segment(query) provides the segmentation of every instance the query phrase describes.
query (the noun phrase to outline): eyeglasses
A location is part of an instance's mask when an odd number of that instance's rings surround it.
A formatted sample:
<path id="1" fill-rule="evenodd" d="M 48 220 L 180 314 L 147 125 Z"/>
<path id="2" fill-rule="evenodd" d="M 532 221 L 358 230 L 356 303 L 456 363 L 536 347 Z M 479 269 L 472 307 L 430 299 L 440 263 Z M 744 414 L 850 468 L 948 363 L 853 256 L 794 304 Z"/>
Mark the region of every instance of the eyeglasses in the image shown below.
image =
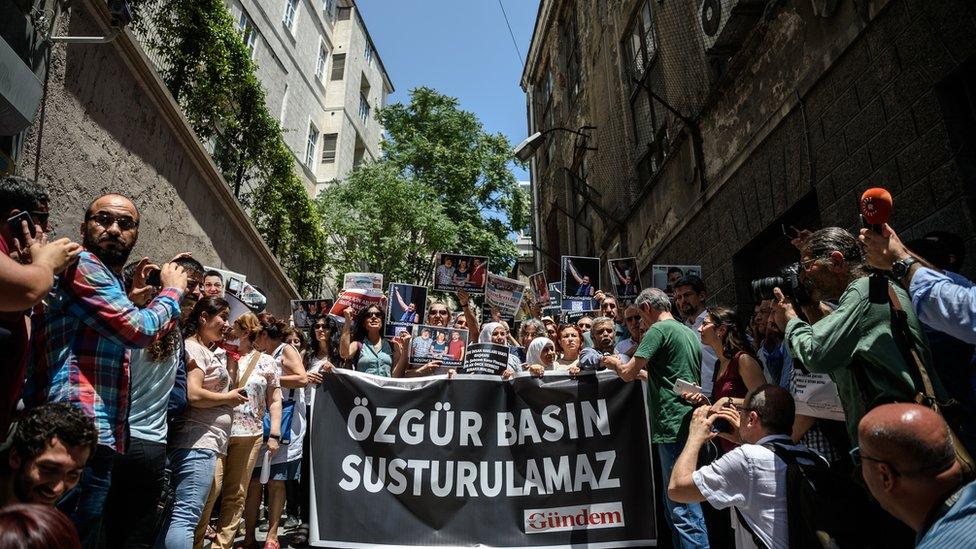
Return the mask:
<path id="1" fill-rule="evenodd" d="M 125 231 L 130 230 L 138 226 L 138 221 L 129 216 L 117 216 L 103 212 L 98 213 L 86 216 L 86 221 L 94 221 L 99 225 L 107 229 L 111 227 L 113 224 L 117 224 L 121 230 Z"/>
<path id="2" fill-rule="evenodd" d="M 328 329 L 328 325 L 326 324 L 317 324 L 314 326 L 314 330 L 319 331 L 319 330 L 324 331 Z"/>
<path id="3" fill-rule="evenodd" d="M 365 319 L 376 318 L 382 319 L 382 313 L 374 311 L 373 311 L 365 313 Z"/>
<path id="4" fill-rule="evenodd" d="M 900 471 L 890 462 L 869 456 L 862 453 L 859 446 L 851 449 L 849 453 L 855 466 L 860 467 L 863 459 L 883 464 L 890 468 L 892 472 L 895 476 L 915 476 L 927 472 L 936 473 L 940 473 L 950 468 L 955 462 L 955 455 L 950 455 L 947 459 L 942 462 L 933 463 L 911 471 Z"/>
<path id="5" fill-rule="evenodd" d="M 635 322 L 639 320 L 641 316 L 637 315 L 633 315 L 631 316 L 625 317 L 625 321 L 628 322 Z"/>

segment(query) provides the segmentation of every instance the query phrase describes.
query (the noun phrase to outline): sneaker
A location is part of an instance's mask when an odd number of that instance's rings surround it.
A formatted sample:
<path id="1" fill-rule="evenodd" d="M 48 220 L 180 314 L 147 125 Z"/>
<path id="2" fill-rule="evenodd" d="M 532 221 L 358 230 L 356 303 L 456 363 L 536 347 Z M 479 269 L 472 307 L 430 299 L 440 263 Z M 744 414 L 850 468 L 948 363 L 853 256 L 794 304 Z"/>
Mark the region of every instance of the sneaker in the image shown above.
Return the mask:
<path id="1" fill-rule="evenodd" d="M 288 515 L 282 524 L 282 527 L 286 529 L 291 529 L 297 527 L 301 525 L 301 521 L 297 518 L 293 516 Z"/>

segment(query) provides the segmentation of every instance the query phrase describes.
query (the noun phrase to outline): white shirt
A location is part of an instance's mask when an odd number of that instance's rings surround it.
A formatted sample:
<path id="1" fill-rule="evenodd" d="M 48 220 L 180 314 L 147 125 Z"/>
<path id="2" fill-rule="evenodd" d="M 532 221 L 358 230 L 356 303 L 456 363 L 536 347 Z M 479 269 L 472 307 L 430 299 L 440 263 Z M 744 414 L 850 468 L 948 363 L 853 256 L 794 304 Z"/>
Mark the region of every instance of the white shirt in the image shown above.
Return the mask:
<path id="1" fill-rule="evenodd" d="M 614 353 L 620 355 L 621 363 L 627 363 L 630 359 L 633 352 L 639 344 L 631 338 L 627 338 L 617 343 L 614 349 Z"/>
<path id="2" fill-rule="evenodd" d="M 713 388 L 713 378 L 717 356 L 715 352 L 710 346 L 701 344 L 701 381 L 700 385 L 704 394 L 711 397 Z M 699 330 L 708 312 L 703 310 L 692 323 L 685 320 L 685 324 L 691 328 L 700 341 L 701 337 Z"/>
<path id="3" fill-rule="evenodd" d="M 775 440 L 789 441 L 789 437 L 781 435 L 763 437 L 755 444 L 744 444 L 727 453 L 709 465 L 703 467 L 693 473 L 693 481 L 707 501 L 719 510 L 736 506 L 751 529 L 772 549 L 788 549 L 786 464 L 761 444 Z M 750 533 L 740 525 L 736 513 L 730 509 L 737 549 L 752 549 L 757 547 Z"/>

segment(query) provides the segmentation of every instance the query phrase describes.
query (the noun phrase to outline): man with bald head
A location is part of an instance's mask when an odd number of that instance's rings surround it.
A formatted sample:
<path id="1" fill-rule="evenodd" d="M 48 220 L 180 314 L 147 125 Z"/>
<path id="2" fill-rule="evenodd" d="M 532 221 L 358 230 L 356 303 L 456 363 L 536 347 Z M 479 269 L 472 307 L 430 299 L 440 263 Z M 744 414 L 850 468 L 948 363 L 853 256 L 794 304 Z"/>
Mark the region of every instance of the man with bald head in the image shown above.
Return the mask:
<path id="1" fill-rule="evenodd" d="M 85 213 L 81 234 L 84 249 L 76 262 L 65 271 L 46 301 L 44 311 L 34 317 L 34 337 L 24 401 L 29 408 L 45 402 L 68 402 L 93 419 L 98 433 L 98 445 L 90 459 L 77 489 L 60 502 L 59 507 L 71 517 L 85 546 L 90 547 L 97 543 L 102 511 L 111 483 L 111 474 L 116 454 L 125 450 L 129 404 L 129 349 L 147 347 L 166 326 L 180 317 L 180 301 L 187 287 L 187 273 L 176 263 L 166 263 L 161 270 L 162 290 L 143 308 L 137 307 L 127 296 L 121 277 L 121 272 L 138 238 L 139 214 L 131 200 L 119 194 L 107 194 L 93 201 Z"/>
<path id="2" fill-rule="evenodd" d="M 960 465 L 957 461 L 947 425 L 939 414 L 927 407 L 908 403 L 879 405 L 864 416 L 858 426 L 859 446 L 851 454 L 861 462 L 863 478 L 872 494 L 886 511 L 915 530 L 917 548 L 950 548 L 972 546 L 976 537 L 976 483 L 966 482 Z"/>

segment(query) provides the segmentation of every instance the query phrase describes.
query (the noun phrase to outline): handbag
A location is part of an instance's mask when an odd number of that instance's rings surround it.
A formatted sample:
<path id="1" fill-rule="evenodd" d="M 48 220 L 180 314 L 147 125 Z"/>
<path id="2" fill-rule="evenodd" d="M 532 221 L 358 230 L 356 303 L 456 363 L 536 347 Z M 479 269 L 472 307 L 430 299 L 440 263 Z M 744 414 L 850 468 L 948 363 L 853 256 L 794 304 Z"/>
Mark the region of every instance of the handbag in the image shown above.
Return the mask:
<path id="1" fill-rule="evenodd" d="M 289 444 L 291 441 L 291 426 L 296 402 L 294 398 L 295 389 L 289 389 L 289 399 L 282 401 L 282 408 L 280 426 L 280 431 L 281 435 L 279 440 L 280 444 Z M 271 430 L 271 418 L 270 413 L 266 413 L 264 417 L 263 426 L 263 438 L 265 442 L 269 439 Z M 277 360 L 281 355 L 286 344 L 281 344 L 272 357 Z"/>
<path id="2" fill-rule="evenodd" d="M 892 287 L 889 283 L 888 290 L 888 296 L 895 332 L 903 341 L 911 357 L 910 363 L 914 363 L 923 386 L 923 392 L 916 393 L 915 402 L 919 404 L 930 408 L 943 417 L 947 424 L 957 460 L 961 465 L 966 478 L 972 478 L 976 471 L 976 463 L 955 432 L 958 430 L 958 404 L 954 399 L 943 403 L 938 402 L 930 376 L 917 350 L 913 344 L 907 322 L 907 315 L 903 309 Z"/>

